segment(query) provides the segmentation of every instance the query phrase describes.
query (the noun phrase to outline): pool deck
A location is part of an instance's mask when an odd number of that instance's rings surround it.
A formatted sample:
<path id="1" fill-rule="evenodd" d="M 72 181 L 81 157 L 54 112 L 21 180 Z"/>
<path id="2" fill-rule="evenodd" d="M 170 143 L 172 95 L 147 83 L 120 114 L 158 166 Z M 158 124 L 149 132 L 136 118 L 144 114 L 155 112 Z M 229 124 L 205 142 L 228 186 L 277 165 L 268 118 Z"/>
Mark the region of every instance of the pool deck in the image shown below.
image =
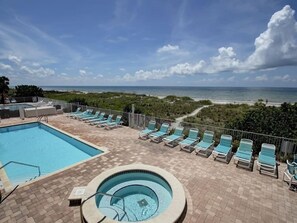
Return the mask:
<path id="1" fill-rule="evenodd" d="M 115 166 L 140 163 L 156 166 L 164 169 L 173 174 L 183 184 L 187 199 L 188 207 L 184 223 L 198 222 L 297 222 L 296 214 L 297 206 L 297 193 L 289 190 L 287 184 L 282 181 L 282 176 L 285 165 L 281 164 L 279 168 L 279 179 L 259 174 L 254 165 L 254 172 L 239 168 L 233 164 L 233 160 L 228 164 L 216 161 L 212 157 L 206 158 L 190 153 L 179 151 L 179 147 L 171 148 L 163 145 L 163 143 L 157 144 L 138 139 L 138 131 L 127 127 L 119 128 L 107 131 L 78 121 L 67 118 L 63 115 L 49 116 L 49 124 L 90 142 L 100 147 L 107 147 L 110 152 L 61 172 L 19 188 L 6 200 L 0 206 L 0 223 L 9 222 L 26 222 L 30 223 L 49 222 L 64 223 L 73 222 L 80 222 L 79 206 L 70 207 L 67 199 L 74 186 L 85 186 L 95 177 L 104 171 Z M 29 121 L 35 121 L 36 118 L 23 120 L 17 118 L 1 120 L 0 126 L 11 124 L 23 123 Z"/>

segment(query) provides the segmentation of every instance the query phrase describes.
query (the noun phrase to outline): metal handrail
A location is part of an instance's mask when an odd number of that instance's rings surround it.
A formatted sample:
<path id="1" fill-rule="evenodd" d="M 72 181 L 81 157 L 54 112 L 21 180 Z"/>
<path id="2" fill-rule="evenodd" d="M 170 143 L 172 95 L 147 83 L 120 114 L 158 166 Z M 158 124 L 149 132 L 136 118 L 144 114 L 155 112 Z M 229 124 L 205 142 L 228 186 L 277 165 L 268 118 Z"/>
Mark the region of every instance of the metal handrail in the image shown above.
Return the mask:
<path id="1" fill-rule="evenodd" d="M 82 212 L 82 208 L 85 202 L 89 200 L 91 198 L 97 195 L 102 195 L 111 197 L 119 199 L 123 201 L 123 208 L 124 216 L 126 215 L 128 219 L 129 219 L 129 218 L 125 210 L 125 202 L 123 198 L 122 197 L 114 196 L 115 195 L 104 193 L 99 191 L 93 194 L 83 201 L 82 202 L 80 206 L 81 220 L 82 223 L 84 223 L 84 218 Z M 119 221 L 120 221 L 120 217 L 118 213 L 117 212 L 118 220 Z M 106 215 L 104 218 L 97 222 L 100 222 L 106 218 Z"/>
<path id="2" fill-rule="evenodd" d="M 35 165 L 24 163 L 16 161 L 10 161 L 8 162 L 2 166 L 0 168 L 1 169 L 8 165 L 12 163 L 21 165 L 26 166 L 33 167 L 38 169 L 38 178 L 41 174 L 40 167 Z"/>
<path id="3" fill-rule="evenodd" d="M 38 169 L 38 176 L 35 176 L 34 179 L 37 177 L 39 177 L 41 174 L 40 167 L 35 165 L 24 163 L 16 161 L 10 161 L 8 162 L 2 166 L 0 168 L 1 169 L 8 165 L 12 163 L 15 164 L 26 166 L 33 167 Z M 2 199 L 1 197 L 0 202 L 1 205 L 4 201 L 5 200 L 19 187 L 19 184 L 15 186 L 12 191 L 11 191 Z M 29 179 L 32 180 L 32 179 L 33 178 Z M 27 179 L 26 183 L 28 181 Z"/>
<path id="4" fill-rule="evenodd" d="M 37 120 L 38 122 L 42 121 L 42 118 L 45 118 L 45 122 L 48 123 L 48 116 L 46 115 L 41 115 L 43 116 L 39 116 Z"/>

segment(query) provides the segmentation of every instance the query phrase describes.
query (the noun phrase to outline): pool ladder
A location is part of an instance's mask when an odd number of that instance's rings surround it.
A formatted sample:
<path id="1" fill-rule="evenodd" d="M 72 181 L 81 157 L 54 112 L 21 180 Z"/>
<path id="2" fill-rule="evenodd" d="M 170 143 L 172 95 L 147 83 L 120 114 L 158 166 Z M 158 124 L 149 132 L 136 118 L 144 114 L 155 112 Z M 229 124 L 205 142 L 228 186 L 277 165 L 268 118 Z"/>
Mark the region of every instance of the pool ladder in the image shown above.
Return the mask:
<path id="1" fill-rule="evenodd" d="M 20 165 L 27 166 L 35 168 L 39 169 L 38 170 L 38 175 L 36 175 L 36 176 L 29 179 L 24 182 L 26 182 L 30 181 L 41 175 L 40 167 L 35 165 L 25 163 L 16 161 L 10 161 L 8 162 L 2 166 L 1 165 L 0 169 L 3 169 L 4 167 L 9 165 L 10 164 L 16 164 Z M 18 188 L 19 184 L 17 185 L 3 198 L 2 199 L 1 192 L 0 193 L 0 204 L 4 202 L 4 200 L 5 200 Z"/>
<path id="2" fill-rule="evenodd" d="M 121 221 L 126 215 L 129 221 L 129 218 L 125 210 L 125 202 L 123 198 L 118 196 L 114 196 L 114 195 L 101 192 L 97 192 L 95 193 L 94 194 L 90 196 L 82 202 L 80 206 L 81 220 L 82 223 L 85 223 L 84 216 L 83 218 L 82 208 L 85 202 L 92 198 L 93 197 L 97 195 L 100 195 L 107 196 L 121 200 L 122 200 L 123 204 L 123 209 L 122 209 L 124 213 L 124 214 L 121 218 L 120 215 L 116 209 L 109 207 L 107 207 L 112 209 L 116 212 L 116 216 L 115 214 L 114 219 L 117 218 L 119 222 L 120 221 Z M 104 218 L 98 221 L 99 222 L 100 222 L 106 218 L 106 215 Z"/>
<path id="3" fill-rule="evenodd" d="M 45 122 L 48 123 L 48 116 L 46 115 L 41 115 L 43 116 L 39 116 L 37 120 L 39 122 L 43 121 L 42 120 L 43 118 Z"/>

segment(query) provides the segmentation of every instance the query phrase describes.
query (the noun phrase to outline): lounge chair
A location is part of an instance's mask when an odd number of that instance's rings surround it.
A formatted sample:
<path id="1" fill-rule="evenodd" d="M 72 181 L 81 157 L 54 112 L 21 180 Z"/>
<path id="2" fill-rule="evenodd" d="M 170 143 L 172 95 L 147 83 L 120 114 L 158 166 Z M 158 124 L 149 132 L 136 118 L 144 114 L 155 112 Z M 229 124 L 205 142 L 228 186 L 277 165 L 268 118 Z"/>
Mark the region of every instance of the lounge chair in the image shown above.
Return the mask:
<path id="1" fill-rule="evenodd" d="M 232 137 L 231 135 L 227 135 L 223 134 L 221 137 L 220 142 L 218 146 L 214 148 L 213 152 L 212 152 L 214 160 L 216 160 L 218 157 L 221 160 L 226 161 L 224 162 L 229 163 L 229 159 L 231 154 L 232 146 Z"/>
<path id="2" fill-rule="evenodd" d="M 104 128 L 108 130 L 114 128 L 121 126 L 122 126 L 123 121 L 122 123 L 121 119 L 122 121 L 122 117 L 123 116 L 119 115 L 117 116 L 115 121 L 112 121 L 103 125 L 106 127 Z"/>
<path id="3" fill-rule="evenodd" d="M 92 110 L 88 109 L 87 110 L 81 113 L 72 115 L 71 117 L 70 115 L 71 118 L 78 119 L 78 118 L 86 116 L 91 114 L 92 112 Z"/>
<path id="4" fill-rule="evenodd" d="M 82 113 L 81 110 L 81 109 L 79 106 L 75 112 L 72 112 L 66 115 L 68 117 L 73 116 L 71 115 L 76 115 Z"/>
<path id="5" fill-rule="evenodd" d="M 203 137 L 201 141 L 194 147 L 197 156 L 198 155 L 203 155 L 207 157 L 209 156 L 209 149 L 213 146 L 214 142 L 213 137 L 214 139 L 214 132 L 212 131 L 208 131 L 206 130 L 203 135 Z"/>
<path id="6" fill-rule="evenodd" d="M 93 109 L 90 109 L 89 112 L 83 115 L 76 116 L 76 119 L 81 120 L 85 118 L 92 117 L 95 115 L 91 112 L 93 112 Z"/>
<path id="7" fill-rule="evenodd" d="M 98 118 L 100 114 L 100 111 L 95 111 L 97 112 L 93 115 L 88 116 L 90 117 L 85 117 L 79 119 L 82 121 L 86 121 Z"/>
<path id="8" fill-rule="evenodd" d="M 148 127 L 146 127 L 143 131 L 142 129 L 139 133 L 139 138 L 142 139 L 148 139 L 148 135 L 158 130 L 154 127 L 156 127 L 156 121 L 151 120 L 148 125 Z"/>
<path id="9" fill-rule="evenodd" d="M 110 123 L 112 120 L 113 115 L 111 114 L 110 114 L 107 119 L 100 121 L 99 121 L 92 123 L 98 127 L 101 127 L 103 125 L 101 124 Z"/>
<path id="10" fill-rule="evenodd" d="M 166 136 L 168 137 L 163 138 L 164 143 L 166 144 L 163 144 L 171 147 L 173 147 L 177 145 L 179 140 L 183 139 L 183 132 L 184 128 L 182 127 L 177 127 L 172 135 Z"/>
<path id="11" fill-rule="evenodd" d="M 275 145 L 271 144 L 263 143 L 261 147 L 261 150 L 258 157 L 257 164 L 257 170 L 258 168 L 260 175 L 262 170 L 272 173 L 276 178 L 278 178 L 278 174 L 276 158 L 275 153 L 276 149 Z"/>
<path id="12" fill-rule="evenodd" d="M 246 167 L 252 171 L 252 158 L 253 148 L 252 150 L 253 145 L 253 141 L 248 139 L 241 139 L 238 149 L 234 156 L 234 163 L 238 166 Z M 239 164 L 242 163 L 243 165 Z"/>
<path id="13" fill-rule="evenodd" d="M 287 159 L 287 167 L 283 174 L 283 181 L 288 182 L 289 184 L 289 189 L 291 189 L 292 185 L 296 185 L 297 187 L 297 163 L 294 162 L 290 163 Z"/>
<path id="14" fill-rule="evenodd" d="M 150 140 L 157 143 L 161 142 L 164 137 L 168 134 L 169 126 L 169 124 L 167 123 L 163 123 L 161 126 L 160 130 L 156 132 L 150 134 L 149 136 Z"/>
<path id="15" fill-rule="evenodd" d="M 181 150 L 183 150 L 188 152 L 192 152 L 194 150 L 193 145 L 197 142 L 199 141 L 199 137 L 198 136 L 199 130 L 194 128 L 190 129 L 188 137 L 180 142 L 179 141 L 180 149 Z"/>
<path id="16" fill-rule="evenodd" d="M 87 120 L 85 121 L 91 125 L 95 125 L 93 124 L 100 121 L 103 121 L 104 120 L 105 112 L 104 112 L 100 113 L 100 114 L 98 118 L 96 118 L 89 120 Z"/>

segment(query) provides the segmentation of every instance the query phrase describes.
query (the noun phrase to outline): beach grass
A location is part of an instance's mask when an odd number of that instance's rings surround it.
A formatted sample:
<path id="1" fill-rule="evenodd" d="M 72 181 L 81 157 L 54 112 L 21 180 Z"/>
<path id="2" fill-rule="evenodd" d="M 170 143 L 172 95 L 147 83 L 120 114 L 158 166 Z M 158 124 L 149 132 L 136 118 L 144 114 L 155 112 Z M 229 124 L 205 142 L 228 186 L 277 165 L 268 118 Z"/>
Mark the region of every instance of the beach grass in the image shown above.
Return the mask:
<path id="1" fill-rule="evenodd" d="M 97 93 L 66 92 L 46 91 L 45 93 L 45 97 L 60 100 L 64 100 L 68 102 L 78 102 L 83 105 L 86 105 L 100 108 L 109 109 L 128 112 L 131 111 L 131 105 L 134 104 L 136 113 L 140 113 L 149 116 L 153 116 L 166 119 L 174 119 L 192 112 L 196 109 L 204 105 L 212 104 L 209 100 L 205 100 L 197 101 L 189 97 L 179 97 L 171 95 L 161 98 L 154 96 L 149 96 L 141 94 L 111 92 Z"/>

